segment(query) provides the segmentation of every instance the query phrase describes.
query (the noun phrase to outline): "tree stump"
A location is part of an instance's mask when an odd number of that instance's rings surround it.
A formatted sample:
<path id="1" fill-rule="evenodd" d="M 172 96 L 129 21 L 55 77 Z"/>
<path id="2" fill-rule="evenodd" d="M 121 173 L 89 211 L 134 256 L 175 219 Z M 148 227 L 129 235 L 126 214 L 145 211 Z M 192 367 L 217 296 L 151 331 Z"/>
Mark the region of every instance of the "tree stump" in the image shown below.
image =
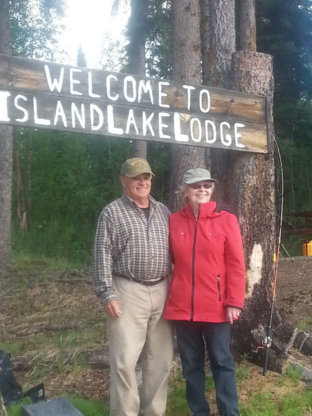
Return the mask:
<path id="1" fill-rule="evenodd" d="M 241 228 L 244 246 L 246 270 L 246 297 L 245 308 L 238 323 L 235 325 L 234 338 L 236 342 L 236 348 L 240 348 L 242 352 L 253 354 L 255 360 L 262 363 L 264 350 L 260 348 L 265 338 L 271 304 L 274 269 L 273 257 L 275 250 L 276 237 L 275 224 L 275 194 L 274 171 L 274 156 L 272 152 L 266 155 L 235 152 L 231 159 L 231 173 L 230 202 L 237 206 L 239 223 Z M 265 54 L 249 51 L 234 52 L 232 59 L 233 77 L 233 90 L 260 95 L 273 95 L 274 88 L 273 67 L 273 58 Z M 275 308 L 273 320 L 273 328 L 281 325 L 281 317 Z M 268 127 L 273 125 L 273 117 L 272 112 L 267 112 Z M 274 132 L 271 128 L 268 133 L 268 141 L 272 143 L 274 139 Z M 277 343 L 272 345 L 278 355 L 282 349 Z M 268 364 L 271 368 L 276 367 L 272 361 Z M 282 363 L 278 363 L 278 368 L 282 368 Z M 254 355 L 254 351 L 258 351 L 258 355 Z"/>

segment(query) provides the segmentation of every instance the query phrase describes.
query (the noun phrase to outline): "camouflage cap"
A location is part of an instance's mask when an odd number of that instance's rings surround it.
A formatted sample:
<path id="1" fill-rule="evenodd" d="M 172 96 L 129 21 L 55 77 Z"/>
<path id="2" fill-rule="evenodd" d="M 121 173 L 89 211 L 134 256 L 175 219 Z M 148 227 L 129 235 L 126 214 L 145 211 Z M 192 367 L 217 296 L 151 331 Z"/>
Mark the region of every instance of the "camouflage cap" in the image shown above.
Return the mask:
<path id="1" fill-rule="evenodd" d="M 154 175 L 149 164 L 145 159 L 137 158 L 133 158 L 125 161 L 121 168 L 121 175 L 125 175 L 131 178 L 132 178 L 141 174 L 145 173 L 149 173 L 154 176 Z"/>

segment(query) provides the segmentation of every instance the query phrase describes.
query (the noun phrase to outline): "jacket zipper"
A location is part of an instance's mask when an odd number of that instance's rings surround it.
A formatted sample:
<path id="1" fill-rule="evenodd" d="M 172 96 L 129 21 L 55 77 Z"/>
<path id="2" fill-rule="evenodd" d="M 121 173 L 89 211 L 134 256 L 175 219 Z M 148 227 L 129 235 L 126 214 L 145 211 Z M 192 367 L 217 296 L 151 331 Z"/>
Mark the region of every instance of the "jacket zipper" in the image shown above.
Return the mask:
<path id="1" fill-rule="evenodd" d="M 197 232 L 198 220 L 200 213 L 200 205 L 197 219 L 195 219 L 195 229 L 193 246 L 192 261 L 192 283 L 191 302 L 191 315 L 190 319 L 193 320 L 194 312 L 194 301 L 195 281 L 195 254 L 196 244 Z"/>
<path id="2" fill-rule="evenodd" d="M 220 275 L 218 275 L 217 278 L 217 283 L 218 291 L 219 301 L 221 301 L 221 297 L 220 282 Z"/>

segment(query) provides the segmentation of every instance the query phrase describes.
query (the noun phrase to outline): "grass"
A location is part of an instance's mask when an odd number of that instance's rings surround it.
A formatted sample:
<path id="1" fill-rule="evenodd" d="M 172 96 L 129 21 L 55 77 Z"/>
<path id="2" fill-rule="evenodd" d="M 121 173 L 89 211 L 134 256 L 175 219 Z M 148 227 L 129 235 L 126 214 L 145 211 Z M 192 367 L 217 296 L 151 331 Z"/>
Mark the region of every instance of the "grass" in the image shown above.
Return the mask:
<path id="1" fill-rule="evenodd" d="M 298 329 L 303 332 L 305 332 L 307 330 L 308 326 L 309 325 L 307 321 L 303 320 L 301 321 L 300 321 L 298 325 Z"/>
<path id="2" fill-rule="evenodd" d="M 298 395 L 293 393 L 276 400 L 273 393 L 269 392 L 263 393 L 256 393 L 249 398 L 248 404 L 244 403 L 240 403 L 240 408 L 241 416 L 307 416 L 312 414 L 312 389 L 306 389 L 305 393 Z M 166 416 L 189 416 L 190 414 L 185 397 L 185 382 L 176 379 L 171 382 L 169 388 L 168 403 Z M 72 402 L 75 407 L 85 416 L 109 416 L 109 410 L 108 405 L 102 402 L 94 400 L 86 400 L 78 396 L 67 396 L 68 400 Z M 8 416 L 21 416 L 21 410 L 22 406 L 29 403 L 29 399 L 26 398 L 19 404 L 8 409 Z"/>
<path id="3" fill-rule="evenodd" d="M 271 383 L 272 390 L 262 391 L 260 386 L 252 387 L 247 390 L 239 404 L 241 416 L 308 416 L 312 414 L 312 388 L 307 388 L 303 391 L 293 391 L 294 387 L 299 383 L 300 369 L 289 367 L 284 375 L 280 376 L 275 383 L 275 385 L 288 386 L 288 392 L 278 395 L 274 387 Z M 190 416 L 190 411 L 187 404 L 185 392 L 185 383 L 181 371 L 178 371 L 174 378 L 170 380 L 168 388 L 168 396 L 166 416 Z M 81 412 L 84 416 L 109 416 L 109 409 L 107 404 L 96 400 L 86 400 L 78 396 L 68 396 L 68 398 Z M 252 380 L 252 375 L 247 365 L 243 362 L 240 366 L 236 368 L 236 373 L 239 390 L 246 388 Z M 207 375 L 205 383 L 206 392 L 209 397 L 209 404 L 215 403 L 214 392 L 215 385 L 211 375 Z M 21 416 L 21 408 L 23 404 L 28 404 L 30 399 L 25 399 L 22 403 L 9 409 L 8 416 Z M 59 338 L 60 345 L 63 346 L 64 339 Z"/>
<path id="4" fill-rule="evenodd" d="M 296 386 L 299 384 L 301 375 L 301 371 L 299 367 L 294 367 L 290 366 L 286 369 L 286 373 L 288 377 L 291 381 L 294 386 Z"/>
<path id="5" fill-rule="evenodd" d="M 166 416 L 189 416 L 190 414 L 185 395 L 185 381 L 182 377 L 182 372 L 181 374 L 180 370 L 174 379 L 170 380 L 168 388 L 168 396 Z"/>
<path id="6" fill-rule="evenodd" d="M 260 394 L 256 394 L 252 396 L 249 403 L 240 405 L 241 416 L 307 416 L 312 414 L 312 390 L 307 389 L 304 393 L 300 395 L 292 393 L 282 397 L 278 400 L 275 400 L 274 396 L 271 392 Z"/>
<path id="7" fill-rule="evenodd" d="M 11 353 L 13 356 L 19 355 L 20 352 L 22 347 L 21 342 L 19 341 L 10 340 L 9 338 L 4 338 L 4 340 L 0 342 L 0 349 L 3 351 Z"/>
<path id="8" fill-rule="evenodd" d="M 307 416 L 312 415 L 312 388 L 307 388 L 304 392 L 297 393 L 292 390 L 296 387 L 300 381 L 300 369 L 289 367 L 285 373 L 279 377 L 275 383 L 278 386 L 285 386 L 290 393 L 288 394 L 283 393 L 280 397 L 275 391 L 263 391 L 261 386 L 246 388 L 253 377 L 247 365 L 243 362 L 239 367 L 235 368 L 236 376 L 239 390 L 244 389 L 245 392 L 242 399 L 239 404 L 241 416 Z M 169 384 L 169 391 L 166 416 L 188 416 L 191 414 L 185 398 L 185 381 L 179 372 L 176 377 Z M 209 397 L 209 404 L 215 402 L 214 391 L 211 391 L 215 386 L 211 375 L 207 375 L 205 385 L 206 393 Z M 274 389 L 274 384 L 270 386 Z"/>
<path id="9" fill-rule="evenodd" d="M 243 380 L 248 379 L 248 378 L 250 374 L 250 370 L 242 365 L 239 366 L 235 368 L 236 378 L 238 384 Z"/>
<path id="10" fill-rule="evenodd" d="M 35 255 L 24 251 L 19 252 L 13 251 L 12 256 L 12 264 L 15 269 L 19 271 L 20 270 L 25 272 L 29 271 L 30 272 L 44 269 L 52 271 L 52 270 L 59 271 L 79 269 L 86 269 L 89 265 L 89 263 L 82 261 L 79 258 L 75 259 L 70 259 L 60 256 L 47 257 L 44 255 Z"/>
<path id="11" fill-rule="evenodd" d="M 306 319 L 300 321 L 298 325 L 298 329 L 303 332 L 307 331 L 308 327 L 312 324 L 312 315 L 308 315 L 310 316 Z"/>
<path id="12" fill-rule="evenodd" d="M 108 405 L 102 402 L 94 400 L 86 400 L 78 396 L 68 396 L 67 399 L 85 416 L 109 416 L 109 409 Z M 30 403 L 28 398 L 25 398 L 21 403 L 16 405 L 9 408 L 7 412 L 9 416 L 21 416 L 22 412 L 22 406 Z"/>
<path id="13" fill-rule="evenodd" d="M 83 282 L 77 285 L 65 282 L 78 276 L 70 273 L 69 263 L 61 263 L 43 258 L 35 260 L 24 255 L 19 257 L 19 261 L 28 261 L 29 271 L 36 270 L 34 274 L 25 272 L 25 267 L 20 262 L 21 272 L 17 273 L 15 280 L 8 280 L 8 289 L 3 308 L 6 314 L 15 318 L 6 323 L 5 332 L 0 333 L 0 349 L 11 352 L 13 356 L 25 355 L 27 360 L 33 360 L 33 366 L 29 371 L 24 373 L 21 382 L 24 391 L 40 382 L 44 382 L 47 388 L 51 388 L 53 397 L 71 392 L 78 395 L 84 395 L 86 380 L 91 379 L 94 374 L 87 363 L 86 352 L 102 350 L 105 339 L 105 319 L 102 306 L 95 301 L 91 286 Z M 305 416 L 312 415 L 312 389 L 303 392 L 300 380 L 300 369 L 289 367 L 286 373 L 278 377 L 268 377 L 262 385 L 254 377 L 257 371 L 244 360 L 241 365 L 235 368 L 238 387 L 241 394 L 241 416 Z M 180 370 L 170 381 L 168 392 L 167 416 L 190 416 L 190 411 L 185 398 L 185 381 Z M 70 399 L 85 416 L 109 415 L 107 404 L 93 400 L 87 401 L 78 396 L 71 396 Z M 28 331 L 49 324 L 61 324 L 70 322 L 78 327 L 66 330 L 43 330 L 33 333 Z M 208 374 L 205 381 L 206 393 L 209 401 L 215 409 L 214 380 Z M 9 416 L 20 416 L 20 407 L 10 409 Z M 89 279 L 89 271 L 77 273 L 80 280 Z M 46 262 L 46 271 L 42 272 L 42 262 Z M 62 280 L 64 274 L 58 270 L 66 270 L 64 283 Z M 97 397 L 108 397 L 100 391 Z M 304 321 L 310 323 L 312 315 Z"/>
<path id="14" fill-rule="evenodd" d="M 47 226 L 40 228 L 40 225 L 33 224 L 31 231 L 25 232 L 20 230 L 15 226 L 12 227 L 12 259 L 17 269 L 24 271 L 38 269 L 60 270 L 71 269 L 82 269 L 90 266 L 93 238 L 95 226 L 86 226 L 77 233 L 72 226 L 62 226 L 58 223 L 52 223 Z"/>

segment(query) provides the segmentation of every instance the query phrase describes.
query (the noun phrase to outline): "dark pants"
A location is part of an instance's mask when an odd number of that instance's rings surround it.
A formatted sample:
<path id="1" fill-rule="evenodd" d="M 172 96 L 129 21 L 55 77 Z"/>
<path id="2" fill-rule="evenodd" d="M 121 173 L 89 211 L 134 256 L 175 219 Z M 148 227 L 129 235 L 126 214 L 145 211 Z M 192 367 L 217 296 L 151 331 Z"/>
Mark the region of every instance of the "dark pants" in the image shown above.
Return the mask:
<path id="1" fill-rule="evenodd" d="M 182 363 L 183 375 L 186 381 L 186 397 L 190 408 L 194 416 L 210 416 L 209 406 L 205 396 L 205 374 L 204 370 L 205 352 L 205 342 L 207 349 L 211 366 L 212 373 L 216 388 L 216 396 L 218 409 L 221 416 L 239 416 L 238 404 L 238 400 L 233 358 L 230 351 L 230 325 L 228 322 L 222 323 L 213 323 L 186 321 L 175 321 L 179 351 Z"/>

